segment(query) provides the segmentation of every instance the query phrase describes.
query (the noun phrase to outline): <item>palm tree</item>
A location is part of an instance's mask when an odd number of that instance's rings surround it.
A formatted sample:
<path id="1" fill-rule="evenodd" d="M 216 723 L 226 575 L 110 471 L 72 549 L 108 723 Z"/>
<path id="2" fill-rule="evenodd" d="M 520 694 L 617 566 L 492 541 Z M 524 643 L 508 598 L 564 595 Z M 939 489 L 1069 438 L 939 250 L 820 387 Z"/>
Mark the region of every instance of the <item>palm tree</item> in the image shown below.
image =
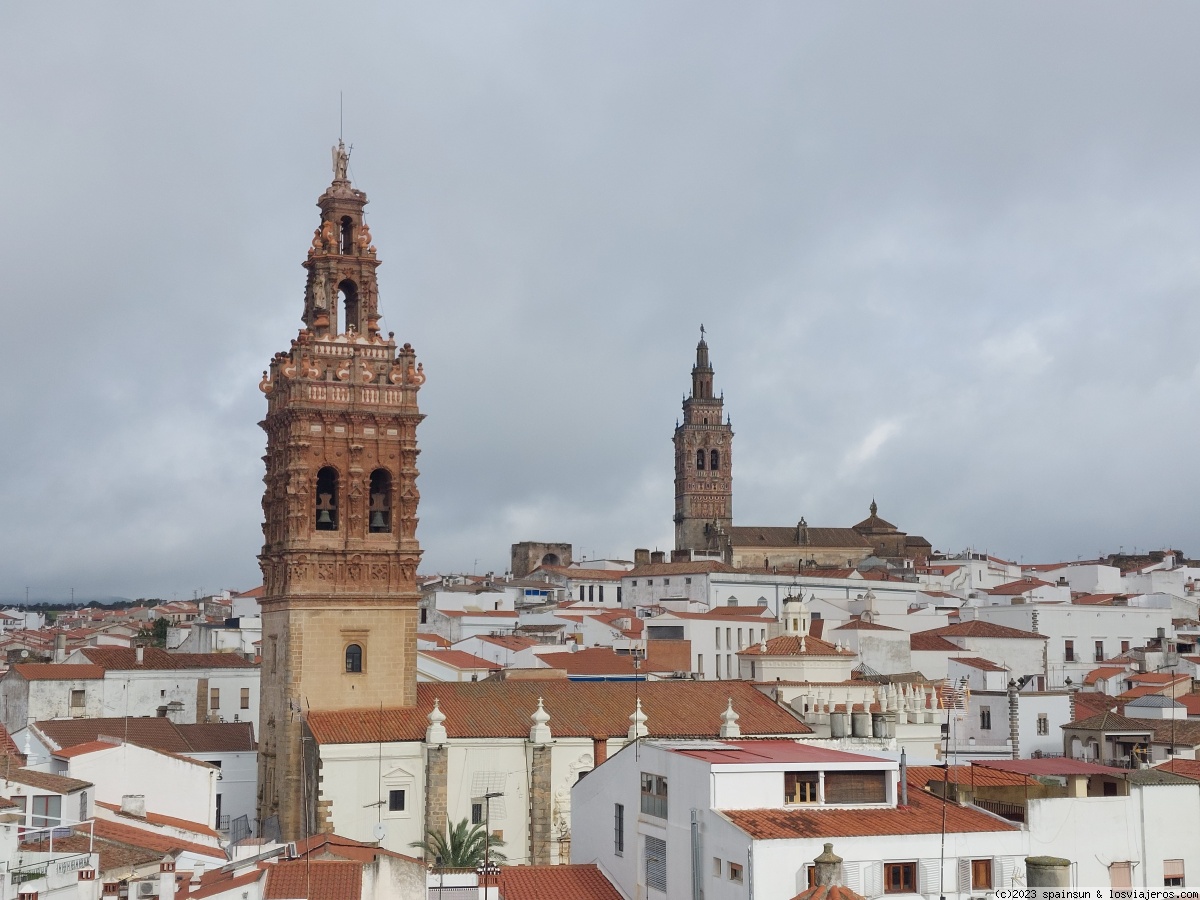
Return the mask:
<path id="1" fill-rule="evenodd" d="M 485 842 L 485 830 L 482 824 L 472 825 L 464 818 L 454 825 L 448 825 L 446 835 L 428 830 L 425 840 L 412 842 L 409 846 L 423 849 L 427 859 L 436 859 L 443 868 L 473 868 L 485 862 L 485 852 L 492 862 L 506 862 L 507 858 L 503 853 L 497 852 L 496 848 L 505 845 L 502 839 L 493 837 Z"/>

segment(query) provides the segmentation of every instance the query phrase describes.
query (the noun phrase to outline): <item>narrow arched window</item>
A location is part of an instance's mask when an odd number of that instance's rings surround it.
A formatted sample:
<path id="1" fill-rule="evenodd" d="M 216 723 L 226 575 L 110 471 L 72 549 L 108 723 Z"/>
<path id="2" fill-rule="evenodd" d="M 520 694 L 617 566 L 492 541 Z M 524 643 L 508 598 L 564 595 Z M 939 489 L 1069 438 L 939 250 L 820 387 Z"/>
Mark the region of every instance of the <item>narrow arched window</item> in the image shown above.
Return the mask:
<path id="1" fill-rule="evenodd" d="M 339 283 L 338 287 L 340 299 L 344 309 L 346 333 L 352 329 L 361 333 L 361 324 L 359 320 L 360 311 L 359 294 L 357 286 L 353 281 L 346 279 Z"/>
<path id="2" fill-rule="evenodd" d="M 340 228 L 340 253 L 344 255 L 350 255 L 353 251 L 353 222 L 349 216 L 346 216 L 341 219 Z"/>
<path id="3" fill-rule="evenodd" d="M 317 474 L 316 489 L 316 511 L 315 524 L 316 530 L 333 531 L 338 529 L 338 473 L 333 467 L 327 466 L 320 469 Z"/>
<path id="4" fill-rule="evenodd" d="M 705 451 L 699 448 L 696 452 L 696 468 L 702 471 L 705 467 Z"/>
<path id="5" fill-rule="evenodd" d="M 392 531 L 391 512 L 392 479 L 390 472 L 385 469 L 376 469 L 371 474 L 370 479 L 369 502 L 369 532 L 374 533 L 388 533 Z"/>
<path id="6" fill-rule="evenodd" d="M 718 449 L 712 449 L 710 453 L 710 464 L 709 468 L 714 471 L 719 470 L 720 466 L 720 455 Z"/>
<path id="7" fill-rule="evenodd" d="M 362 671 L 363 653 L 361 646 L 357 644 L 351 644 L 347 646 L 345 653 L 345 670 L 349 673 L 357 673 Z"/>

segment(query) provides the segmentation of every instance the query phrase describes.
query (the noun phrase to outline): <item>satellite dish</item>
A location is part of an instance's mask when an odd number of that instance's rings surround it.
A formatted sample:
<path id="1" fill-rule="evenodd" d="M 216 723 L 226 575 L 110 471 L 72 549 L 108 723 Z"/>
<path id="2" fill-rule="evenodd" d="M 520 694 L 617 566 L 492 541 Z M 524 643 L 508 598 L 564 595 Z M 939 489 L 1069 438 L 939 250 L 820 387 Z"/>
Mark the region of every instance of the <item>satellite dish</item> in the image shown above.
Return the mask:
<path id="1" fill-rule="evenodd" d="M 373 829 L 373 834 L 376 841 L 382 841 L 386 838 L 387 832 L 387 826 L 381 822 L 375 825 Z"/>
<path id="2" fill-rule="evenodd" d="M 21 652 L 21 656 L 22 658 L 26 658 L 30 655 L 28 650 L 22 650 Z"/>

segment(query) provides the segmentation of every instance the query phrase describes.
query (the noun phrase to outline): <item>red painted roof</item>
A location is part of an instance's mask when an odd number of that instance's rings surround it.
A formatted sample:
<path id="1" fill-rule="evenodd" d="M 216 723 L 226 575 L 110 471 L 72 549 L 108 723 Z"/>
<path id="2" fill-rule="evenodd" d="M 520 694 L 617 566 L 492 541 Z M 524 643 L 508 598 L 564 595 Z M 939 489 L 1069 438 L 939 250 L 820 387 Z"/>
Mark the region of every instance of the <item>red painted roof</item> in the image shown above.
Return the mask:
<path id="1" fill-rule="evenodd" d="M 1154 767 L 1172 772 L 1179 775 L 1200 780 L 1200 760 L 1190 759 L 1174 758 Z"/>
<path id="2" fill-rule="evenodd" d="M 794 809 L 722 810 L 721 814 L 755 840 L 781 840 L 807 838 L 818 836 L 826 839 L 855 836 L 935 834 L 941 832 L 944 820 L 946 833 L 984 832 L 1003 832 L 1017 830 L 1016 826 L 971 807 L 948 804 L 933 796 L 920 791 L 910 791 L 908 807 L 857 809 Z"/>
<path id="3" fill-rule="evenodd" d="M 500 896 L 505 900 L 621 900 L 621 895 L 594 864 L 536 866 L 518 865 L 501 867 L 498 882 Z"/>
<path id="4" fill-rule="evenodd" d="M 670 751 L 716 764 L 741 765 L 753 765 L 769 763 L 820 764 L 825 763 L 886 763 L 891 761 L 882 758 L 846 752 L 794 741 L 772 740 L 738 741 L 734 740 L 721 740 L 726 749 L 692 748 L 685 746 L 668 747 Z"/>
<path id="5" fill-rule="evenodd" d="M 318 743 L 331 744 L 423 740 L 435 697 L 439 700 L 448 734 L 453 738 L 527 737 L 531 726 L 530 715 L 537 709 L 538 699 L 543 697 L 552 734 L 559 737 L 617 737 L 627 734 L 636 698 L 640 697 L 652 737 L 717 737 L 727 702 L 731 697 L 744 736 L 811 734 L 811 729 L 746 682 L 724 682 L 716 690 L 711 682 L 668 680 L 636 683 L 572 681 L 561 679 L 528 681 L 523 680 L 440 683 L 417 683 L 417 705 L 368 713 L 360 710 L 310 712 L 307 723 Z"/>
<path id="6" fill-rule="evenodd" d="M 795 896 L 792 900 L 866 900 L 863 896 L 840 884 L 832 885 L 815 885 Z"/>

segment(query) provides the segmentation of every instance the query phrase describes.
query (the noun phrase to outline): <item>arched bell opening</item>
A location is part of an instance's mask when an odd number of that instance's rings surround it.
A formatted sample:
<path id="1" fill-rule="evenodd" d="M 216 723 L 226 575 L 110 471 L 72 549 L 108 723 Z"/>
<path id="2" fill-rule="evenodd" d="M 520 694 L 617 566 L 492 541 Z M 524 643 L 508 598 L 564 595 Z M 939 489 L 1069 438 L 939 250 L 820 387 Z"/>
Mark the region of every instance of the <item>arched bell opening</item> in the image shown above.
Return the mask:
<path id="1" fill-rule="evenodd" d="M 315 495 L 315 529 L 322 531 L 338 531 L 338 471 L 329 465 L 318 470 Z"/>
<path id="2" fill-rule="evenodd" d="M 391 473 L 385 469 L 376 469 L 370 475 L 369 502 L 369 533 L 390 533 L 392 529 L 392 480 Z"/>
<path id="3" fill-rule="evenodd" d="M 345 330 L 348 332 L 352 330 L 361 334 L 362 324 L 360 320 L 360 304 L 358 287 L 352 280 L 346 279 L 338 284 L 339 302 L 344 311 L 345 319 Z"/>

